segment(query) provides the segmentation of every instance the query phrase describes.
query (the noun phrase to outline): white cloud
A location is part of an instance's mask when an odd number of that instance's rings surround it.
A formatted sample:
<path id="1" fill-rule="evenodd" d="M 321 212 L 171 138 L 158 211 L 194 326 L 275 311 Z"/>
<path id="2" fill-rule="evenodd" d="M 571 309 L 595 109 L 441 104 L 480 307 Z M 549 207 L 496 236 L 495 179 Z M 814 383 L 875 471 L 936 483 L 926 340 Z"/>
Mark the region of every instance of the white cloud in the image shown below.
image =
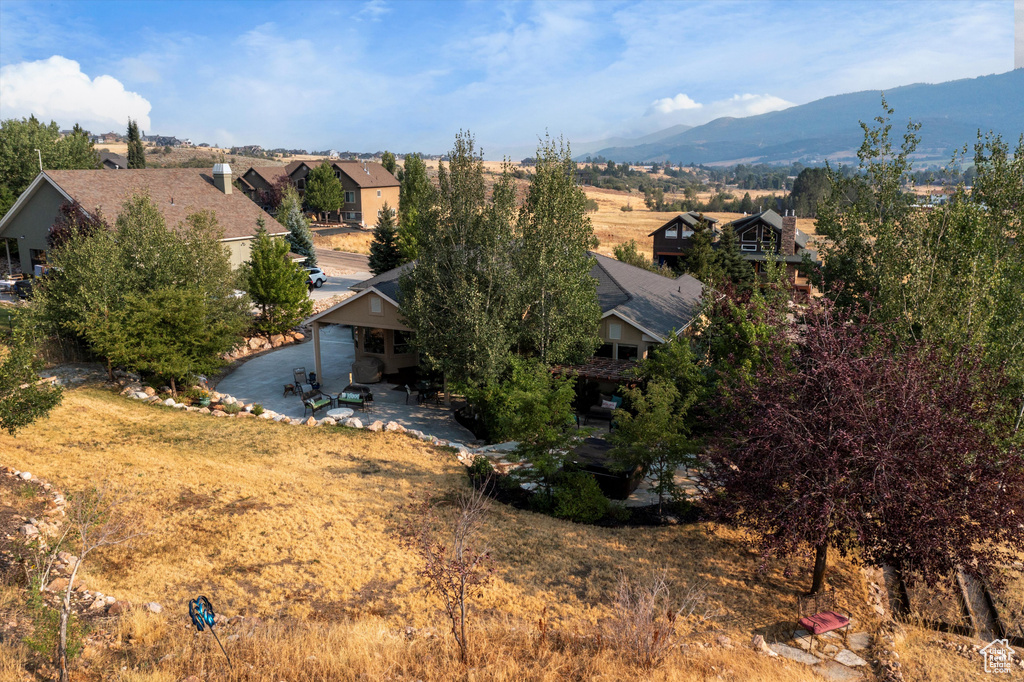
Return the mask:
<path id="1" fill-rule="evenodd" d="M 70 128 L 75 122 L 96 133 L 122 129 L 130 118 L 137 120 L 142 130 L 149 130 L 151 104 L 138 93 L 127 91 L 119 80 L 108 75 L 100 75 L 93 79 L 81 71 L 80 63 L 55 54 L 49 59 L 11 64 L 0 68 L 0 118 L 26 117 L 32 114 L 44 122 L 55 120 L 62 127 Z"/>
<path id="2" fill-rule="evenodd" d="M 717 116 L 728 116 L 741 117 L 752 116 L 780 110 L 794 106 L 794 104 L 779 97 L 767 94 L 760 95 L 752 94 L 737 94 L 728 99 L 714 102 L 709 109 L 722 111 Z"/>
<path id="3" fill-rule="evenodd" d="M 685 94 L 679 93 L 674 97 L 658 99 L 652 103 L 651 108 L 656 111 L 663 114 L 668 114 L 677 111 L 684 110 L 701 109 L 703 105 L 695 101 Z"/>
<path id="4" fill-rule="evenodd" d="M 377 21 L 384 15 L 391 12 L 391 8 L 387 6 L 383 0 L 369 0 L 355 16 L 358 20 L 365 18 L 371 21 Z"/>

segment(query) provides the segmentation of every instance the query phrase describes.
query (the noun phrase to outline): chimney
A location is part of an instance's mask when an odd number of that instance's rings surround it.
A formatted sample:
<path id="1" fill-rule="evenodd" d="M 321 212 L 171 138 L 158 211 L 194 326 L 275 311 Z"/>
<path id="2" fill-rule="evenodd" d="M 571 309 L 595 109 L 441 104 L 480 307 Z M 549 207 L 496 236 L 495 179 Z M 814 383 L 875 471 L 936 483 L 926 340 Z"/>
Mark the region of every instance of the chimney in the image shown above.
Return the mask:
<path id="1" fill-rule="evenodd" d="M 796 219 L 795 215 L 789 215 L 793 212 L 788 210 L 786 215 L 782 218 L 782 236 L 781 255 L 794 255 L 796 247 L 795 239 L 796 229 Z"/>
<path id="2" fill-rule="evenodd" d="M 225 163 L 219 163 L 214 165 L 213 172 L 214 185 L 226 195 L 230 195 L 233 189 L 232 180 L 232 172 L 229 165 Z"/>

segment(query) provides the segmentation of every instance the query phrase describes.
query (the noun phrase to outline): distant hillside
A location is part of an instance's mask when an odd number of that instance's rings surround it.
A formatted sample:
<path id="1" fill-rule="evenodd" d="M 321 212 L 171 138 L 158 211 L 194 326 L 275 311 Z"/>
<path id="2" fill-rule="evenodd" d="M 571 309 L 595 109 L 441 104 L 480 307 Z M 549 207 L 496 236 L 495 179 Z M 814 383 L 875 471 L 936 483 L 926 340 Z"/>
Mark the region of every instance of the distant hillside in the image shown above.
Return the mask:
<path id="1" fill-rule="evenodd" d="M 618 162 L 658 162 L 712 164 L 757 163 L 820 163 L 827 159 L 852 160 L 863 139 L 859 121 L 869 122 L 881 113 L 880 91 L 863 91 L 829 97 L 781 111 L 743 118 L 720 118 L 703 125 L 655 139 L 656 132 L 643 142 L 629 145 L 611 145 L 591 153 Z M 1014 143 L 1024 129 L 1024 68 L 1007 73 L 935 84 L 917 84 L 895 88 L 884 92 L 887 102 L 895 109 L 894 130 L 900 136 L 908 119 L 922 123 L 922 141 L 918 148 L 917 163 L 947 163 L 954 150 L 974 141 L 978 130 L 993 130 Z"/>
<path id="2" fill-rule="evenodd" d="M 648 144 L 652 144 L 677 135 L 692 129 L 692 126 L 680 124 L 637 138 L 619 137 L 609 138 L 592 142 L 573 144 L 573 151 L 585 156 L 597 150 L 614 147 L 633 147 Z"/>

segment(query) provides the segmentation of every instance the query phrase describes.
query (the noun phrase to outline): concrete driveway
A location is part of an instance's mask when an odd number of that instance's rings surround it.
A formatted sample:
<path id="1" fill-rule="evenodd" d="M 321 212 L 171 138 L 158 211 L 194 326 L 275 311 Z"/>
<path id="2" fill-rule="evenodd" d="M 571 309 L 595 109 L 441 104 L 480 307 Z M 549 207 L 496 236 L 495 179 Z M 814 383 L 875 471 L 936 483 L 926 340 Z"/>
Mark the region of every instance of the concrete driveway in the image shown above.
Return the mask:
<path id="1" fill-rule="evenodd" d="M 340 276 L 336 276 L 328 277 L 321 287 L 312 289 L 309 296 L 314 301 L 330 298 L 345 293 L 351 293 L 349 287 L 359 282 L 363 281 L 372 277 L 372 273 L 368 272 L 357 272 Z"/>
<path id="2" fill-rule="evenodd" d="M 218 382 L 216 390 L 248 403 L 259 403 L 265 408 L 295 418 L 301 418 L 304 412 L 301 400 L 295 395 L 283 396 L 283 386 L 292 382 L 293 368 L 304 367 L 307 372 L 316 371 L 312 341 L 306 342 L 284 346 L 246 361 Z M 474 442 L 474 436 L 454 420 L 451 409 L 440 405 L 426 405 L 406 404 L 406 392 L 396 389 L 393 384 L 383 382 L 369 386 L 374 395 L 371 411 L 367 414 L 358 409 L 354 415 L 366 423 L 376 420 L 397 422 L 409 429 L 415 429 L 442 439 L 469 444 Z M 323 376 L 320 380 L 322 392 L 337 394 L 348 384 L 354 356 L 351 326 L 329 325 L 321 329 L 320 339 Z M 322 418 L 327 412 L 319 411 L 317 417 Z"/>

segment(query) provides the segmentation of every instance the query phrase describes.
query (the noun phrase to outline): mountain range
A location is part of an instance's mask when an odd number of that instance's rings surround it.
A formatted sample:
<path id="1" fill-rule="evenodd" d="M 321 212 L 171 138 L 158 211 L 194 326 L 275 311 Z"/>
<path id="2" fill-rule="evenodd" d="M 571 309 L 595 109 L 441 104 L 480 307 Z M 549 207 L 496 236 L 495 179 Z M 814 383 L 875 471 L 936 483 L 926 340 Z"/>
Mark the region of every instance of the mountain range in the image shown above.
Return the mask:
<path id="1" fill-rule="evenodd" d="M 882 114 L 882 96 L 895 111 L 892 117 L 894 144 L 899 145 L 908 120 L 923 124 L 914 164 L 918 166 L 947 164 L 956 149 L 975 142 L 978 130 L 999 132 L 1013 147 L 1024 130 L 1024 68 L 1009 72 L 936 84 L 914 84 L 881 91 L 867 91 L 831 96 L 783 110 L 744 118 L 722 117 L 696 127 L 675 126 L 634 140 L 609 139 L 606 146 L 578 155 L 578 160 L 599 156 L 617 162 L 666 162 L 677 164 L 731 165 L 738 163 L 788 164 L 796 161 L 815 166 L 827 160 L 851 163 L 864 137 L 860 122 L 873 123 L 873 119 Z"/>

